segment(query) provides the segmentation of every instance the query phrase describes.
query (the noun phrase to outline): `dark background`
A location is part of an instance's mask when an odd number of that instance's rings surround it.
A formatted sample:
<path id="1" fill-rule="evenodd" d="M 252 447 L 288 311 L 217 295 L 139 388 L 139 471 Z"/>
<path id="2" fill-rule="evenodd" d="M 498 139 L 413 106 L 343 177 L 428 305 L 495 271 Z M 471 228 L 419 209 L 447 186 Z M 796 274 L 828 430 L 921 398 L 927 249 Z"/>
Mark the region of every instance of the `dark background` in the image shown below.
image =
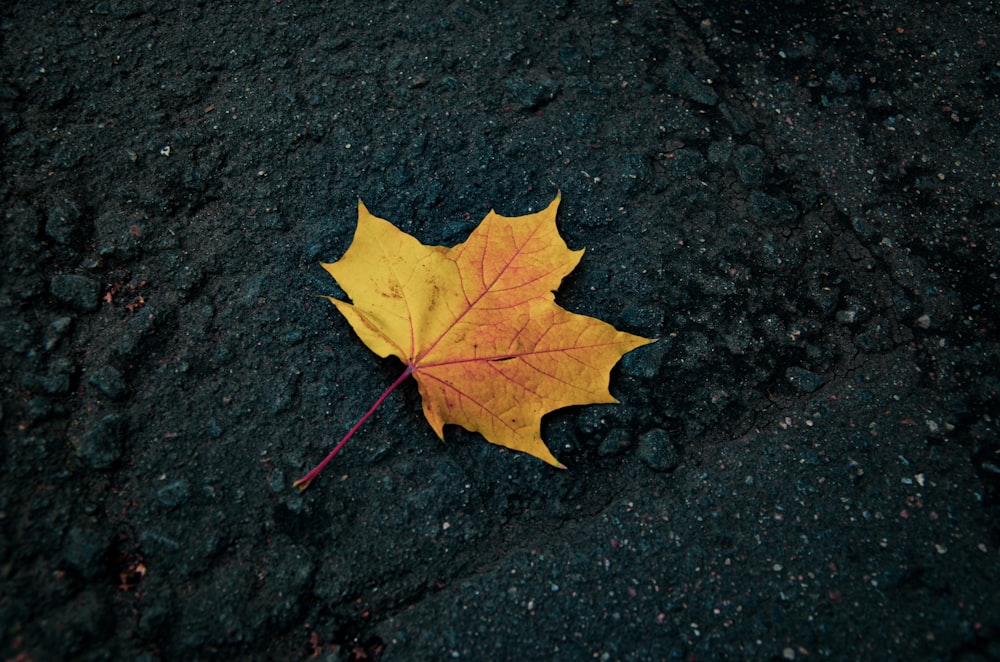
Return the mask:
<path id="1" fill-rule="evenodd" d="M 6 659 L 378 659 L 1000 659 L 998 369 L 1000 18 L 993 2 L 533 2 L 313 3 L 278 0 L 233 3 L 11 2 L 2 8 L 2 247 L 0 311 L 3 380 L 0 509 L 0 653 Z M 545 205 L 562 189 L 559 226 L 570 247 L 588 251 L 556 297 L 563 306 L 662 341 L 631 353 L 611 377 L 620 405 L 572 408 L 546 416 L 543 434 L 567 472 L 450 427 L 443 445 L 424 421 L 414 383 L 396 392 L 303 496 L 290 484 L 323 456 L 403 368 L 371 354 L 321 295 L 339 291 L 317 263 L 339 259 L 354 233 L 357 198 L 425 243 L 454 245 L 490 210 L 520 216 Z"/>

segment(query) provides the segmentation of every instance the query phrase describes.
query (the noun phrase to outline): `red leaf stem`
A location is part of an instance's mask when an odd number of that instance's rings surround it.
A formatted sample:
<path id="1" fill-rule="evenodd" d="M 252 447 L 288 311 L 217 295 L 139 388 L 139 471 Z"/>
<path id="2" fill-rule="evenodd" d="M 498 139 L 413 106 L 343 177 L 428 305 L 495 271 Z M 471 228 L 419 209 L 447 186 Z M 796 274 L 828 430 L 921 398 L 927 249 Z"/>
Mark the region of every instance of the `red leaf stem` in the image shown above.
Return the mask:
<path id="1" fill-rule="evenodd" d="M 301 492 L 308 488 L 311 483 L 322 471 L 330 461 L 334 458 L 347 442 L 396 388 L 412 374 L 415 365 L 410 364 L 398 378 L 384 391 L 371 407 L 351 428 L 327 456 L 303 477 L 293 483 Z"/>

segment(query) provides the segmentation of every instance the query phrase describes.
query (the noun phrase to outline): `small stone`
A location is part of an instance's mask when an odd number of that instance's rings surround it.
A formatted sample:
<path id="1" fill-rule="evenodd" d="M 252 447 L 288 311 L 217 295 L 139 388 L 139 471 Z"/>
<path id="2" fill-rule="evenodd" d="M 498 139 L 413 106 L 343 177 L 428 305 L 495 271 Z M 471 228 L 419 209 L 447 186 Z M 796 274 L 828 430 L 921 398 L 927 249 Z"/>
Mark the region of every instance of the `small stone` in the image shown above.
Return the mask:
<path id="1" fill-rule="evenodd" d="M 680 58 L 675 57 L 668 60 L 665 73 L 667 89 L 673 94 L 694 102 L 713 107 L 718 101 L 718 97 L 710 86 L 698 80 L 685 66 Z"/>
<path id="2" fill-rule="evenodd" d="M 98 470 L 107 470 L 112 468 L 121 458 L 123 444 L 127 431 L 127 425 L 123 416 L 116 414 L 111 414 L 102 418 L 82 435 L 78 452 L 80 457 L 88 467 Z"/>
<path id="3" fill-rule="evenodd" d="M 627 431 L 621 428 L 615 428 L 605 437 L 598 448 L 598 456 L 605 457 L 616 455 L 620 453 L 625 449 L 632 445 L 632 437 Z"/>
<path id="4" fill-rule="evenodd" d="M 566 73 L 571 76 L 581 75 L 586 74 L 589 70 L 589 61 L 585 53 L 581 50 L 572 46 L 562 46 L 559 50 L 559 59 Z"/>
<path id="5" fill-rule="evenodd" d="M 715 141 L 709 144 L 707 151 L 707 157 L 710 162 L 715 165 L 724 165 L 729 159 L 733 149 L 733 144 L 731 139 Z"/>
<path id="6" fill-rule="evenodd" d="M 553 99 L 560 89 L 559 84 L 551 79 L 547 79 L 536 83 L 520 77 L 505 80 L 505 86 L 516 101 L 519 111 L 534 110 L 544 105 Z"/>
<path id="7" fill-rule="evenodd" d="M 68 316 L 61 316 L 52 321 L 50 325 L 53 331 L 58 334 L 65 334 L 69 329 L 72 323 L 72 317 Z"/>
<path id="8" fill-rule="evenodd" d="M 823 383 L 823 379 L 821 375 L 815 373 L 797 366 L 786 369 L 786 379 L 801 393 L 811 393 L 817 390 Z"/>
<path id="9" fill-rule="evenodd" d="M 44 346 L 47 351 L 51 351 L 66 334 L 70 330 L 72 323 L 72 317 L 68 316 L 61 316 L 50 323 L 45 335 L 45 341 Z"/>
<path id="10" fill-rule="evenodd" d="M 167 508 L 173 508 L 181 505 L 186 502 L 190 494 L 189 485 L 187 481 L 183 479 L 178 479 L 157 490 L 157 499 L 161 505 Z"/>
<path id="11" fill-rule="evenodd" d="M 224 431 L 224 429 L 218 421 L 214 419 L 210 419 L 207 423 L 207 430 L 209 434 L 213 439 L 217 439 L 221 437 Z"/>
<path id="12" fill-rule="evenodd" d="M 846 325 L 852 324 L 857 318 L 857 310 L 843 309 L 836 311 L 835 318 L 838 323 Z"/>
<path id="13" fill-rule="evenodd" d="M 91 374 L 88 379 L 88 383 L 94 386 L 101 392 L 113 400 L 118 400 L 127 394 L 128 390 L 123 375 L 116 369 L 110 365 L 106 365 Z"/>
<path id="14" fill-rule="evenodd" d="M 99 304 L 99 285 L 98 281 L 79 275 L 66 274 L 54 276 L 50 282 L 50 291 L 55 299 L 80 311 L 89 312 L 96 310 Z"/>
<path id="15" fill-rule="evenodd" d="M 95 531 L 77 527 L 70 529 L 62 548 L 63 557 L 67 564 L 79 572 L 86 578 L 94 578 L 104 570 L 102 559 L 108 549 L 108 541 L 100 534 Z"/>
<path id="16" fill-rule="evenodd" d="M 623 357 L 622 364 L 622 370 L 627 376 L 645 379 L 654 379 L 659 373 L 660 367 L 664 360 L 668 345 L 662 341 L 654 345 L 645 346 L 638 351 L 630 352 Z"/>
<path id="17" fill-rule="evenodd" d="M 50 395 L 66 395 L 70 390 L 70 375 L 65 373 L 58 373 L 50 375 L 40 375 L 29 373 L 22 376 L 21 382 L 23 387 L 30 391 Z"/>
<path id="18" fill-rule="evenodd" d="M 25 414 L 28 419 L 33 422 L 37 422 L 49 418 L 52 414 L 53 410 L 53 406 L 47 399 L 39 397 L 29 398 L 26 407 Z"/>
<path id="19" fill-rule="evenodd" d="M 77 206 L 69 200 L 64 200 L 52 206 L 48 212 L 44 230 L 48 236 L 59 244 L 64 245 L 68 244 L 81 235 L 81 214 Z"/>
<path id="20" fill-rule="evenodd" d="M 139 534 L 139 538 L 140 550 L 143 555 L 150 557 L 156 557 L 178 551 L 181 547 L 181 543 L 172 538 L 150 529 L 144 529 Z"/>
<path id="21" fill-rule="evenodd" d="M 735 149 L 732 159 L 733 165 L 741 182 L 748 185 L 762 185 L 773 169 L 764 150 L 755 145 L 741 145 Z"/>
<path id="22" fill-rule="evenodd" d="M 671 440 L 668 432 L 659 428 L 655 428 L 642 435 L 639 439 L 638 456 L 649 468 L 655 471 L 669 471 L 675 469 L 680 463 L 679 453 Z"/>
<path id="23" fill-rule="evenodd" d="M 272 492 L 277 493 L 284 491 L 285 487 L 285 473 L 280 469 L 273 470 L 268 478 L 268 486 Z"/>
<path id="24" fill-rule="evenodd" d="M 26 353 L 32 349 L 33 330 L 31 326 L 23 320 L 13 319 L 9 310 L 5 310 L 3 315 L 0 318 L 0 347 L 12 350 L 17 353 Z"/>
<path id="25" fill-rule="evenodd" d="M 749 209 L 754 218 L 767 224 L 789 227 L 799 216 L 798 210 L 792 203 L 756 190 L 751 192 L 749 200 Z"/>

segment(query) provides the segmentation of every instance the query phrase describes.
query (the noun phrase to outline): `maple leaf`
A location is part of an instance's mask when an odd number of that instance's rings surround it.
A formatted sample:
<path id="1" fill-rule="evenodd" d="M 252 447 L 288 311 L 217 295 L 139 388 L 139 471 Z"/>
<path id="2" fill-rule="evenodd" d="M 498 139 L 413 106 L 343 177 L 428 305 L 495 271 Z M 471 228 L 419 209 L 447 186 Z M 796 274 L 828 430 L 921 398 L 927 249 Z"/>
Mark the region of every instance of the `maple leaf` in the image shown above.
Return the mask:
<path id="1" fill-rule="evenodd" d="M 426 419 L 442 440 L 444 424 L 456 424 L 481 435 L 489 442 L 531 454 L 554 466 L 564 468 L 546 447 L 539 432 L 543 414 L 572 405 L 617 402 L 608 389 L 610 371 L 626 352 L 654 341 L 624 332 L 600 320 L 567 311 L 555 303 L 554 292 L 580 261 L 584 250 L 571 251 L 557 232 L 555 220 L 561 194 L 545 209 L 522 217 L 505 217 L 491 211 L 463 244 L 450 248 L 425 245 L 385 220 L 373 216 L 359 199 L 357 228 L 351 245 L 338 262 L 322 264 L 353 302 L 327 297 L 344 316 L 364 343 L 380 357 L 398 356 L 407 367 L 319 465 L 293 484 L 303 491 L 394 389 L 411 376 L 417 381 Z"/>

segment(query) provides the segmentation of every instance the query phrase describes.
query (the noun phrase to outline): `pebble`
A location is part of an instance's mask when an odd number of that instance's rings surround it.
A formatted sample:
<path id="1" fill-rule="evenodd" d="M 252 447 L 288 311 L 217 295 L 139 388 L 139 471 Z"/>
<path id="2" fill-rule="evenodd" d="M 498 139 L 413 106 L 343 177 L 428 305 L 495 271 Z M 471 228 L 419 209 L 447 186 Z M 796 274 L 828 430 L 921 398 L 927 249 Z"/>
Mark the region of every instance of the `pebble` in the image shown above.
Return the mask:
<path id="1" fill-rule="evenodd" d="M 48 212 L 45 227 L 45 233 L 58 244 L 65 245 L 70 243 L 81 234 L 80 225 L 81 214 L 77 206 L 69 200 L 64 200 L 52 206 Z"/>
<path id="2" fill-rule="evenodd" d="M 620 453 L 625 449 L 632 445 L 632 437 L 627 431 L 621 428 L 615 428 L 609 432 L 598 448 L 598 456 L 605 457 L 616 455 Z"/>
<path id="3" fill-rule="evenodd" d="M 62 303 L 66 304 L 81 312 L 91 312 L 97 309 L 99 304 L 99 284 L 96 280 L 82 276 L 70 274 L 54 276 L 50 282 L 50 290 L 54 298 Z"/>
<path id="4" fill-rule="evenodd" d="M 181 544 L 172 538 L 150 529 L 145 529 L 139 533 L 140 552 L 148 557 L 155 557 L 164 554 L 175 552 L 181 549 Z"/>
<path id="5" fill-rule="evenodd" d="M 560 88 L 559 84 L 550 78 L 536 83 L 520 77 L 505 80 L 505 86 L 510 94 L 515 98 L 517 109 L 523 111 L 537 109 L 555 97 Z"/>
<path id="6" fill-rule="evenodd" d="M 181 505 L 187 501 L 190 493 L 189 485 L 187 481 L 183 479 L 178 479 L 160 488 L 157 492 L 157 499 L 160 504 L 167 508 L 173 508 Z"/>
<path id="7" fill-rule="evenodd" d="M 678 452 L 671 440 L 668 432 L 659 428 L 655 428 L 643 434 L 639 439 L 638 456 L 653 471 L 669 471 L 679 466 L 680 458 Z"/>
<path id="8" fill-rule="evenodd" d="M 664 341 L 651 345 L 647 345 L 625 355 L 621 363 L 623 373 L 631 377 L 647 379 L 654 379 L 659 373 L 660 367 L 664 360 L 668 346 Z"/>
<path id="9" fill-rule="evenodd" d="M 818 374 L 797 366 L 786 368 L 786 379 L 801 393 L 811 393 L 817 390 L 823 384 L 823 380 L 822 376 Z"/>
<path id="10" fill-rule="evenodd" d="M 44 346 L 47 351 L 51 351 L 66 334 L 70 329 L 72 322 L 72 317 L 68 316 L 62 316 L 52 321 L 46 332 Z"/>
<path id="11" fill-rule="evenodd" d="M 741 182 L 748 185 L 761 185 L 773 169 L 764 150 L 755 145 L 741 145 L 735 149 L 732 159 L 733 165 Z"/>
<path id="12" fill-rule="evenodd" d="M 285 475 L 283 471 L 279 469 L 275 469 L 268 478 L 268 485 L 272 492 L 279 493 L 283 491 L 286 483 L 285 479 Z"/>
<path id="13" fill-rule="evenodd" d="M 35 397 L 28 400 L 25 410 L 25 414 L 28 419 L 33 422 L 37 422 L 49 418 L 53 412 L 53 406 L 47 399 L 39 397 Z"/>
<path id="14" fill-rule="evenodd" d="M 127 394 L 128 390 L 123 375 L 116 369 L 110 365 L 106 365 L 90 374 L 88 378 L 88 383 L 95 387 L 101 392 L 113 400 L 118 400 Z"/>
<path id="15" fill-rule="evenodd" d="M 754 218 L 764 223 L 786 227 L 791 225 L 799 216 L 798 209 L 791 203 L 756 190 L 751 192 L 749 200 L 749 206 L 751 214 Z"/>
<path id="16" fill-rule="evenodd" d="M 86 578 L 94 578 L 104 570 L 102 560 L 109 547 L 109 543 L 102 535 L 95 531 L 78 527 L 72 527 L 69 531 L 62 548 L 62 555 L 67 564 Z"/>
<path id="17" fill-rule="evenodd" d="M 111 414 L 102 418 L 82 435 L 78 452 L 80 457 L 88 467 L 98 470 L 109 470 L 121 459 L 123 443 L 127 432 L 127 425 L 123 416 L 116 414 Z"/>
<path id="18" fill-rule="evenodd" d="M 40 375 L 29 373 L 22 376 L 21 384 L 26 389 L 33 392 L 51 395 L 64 395 L 70 392 L 70 375 L 66 373 L 58 373 L 50 375 Z"/>
<path id="19" fill-rule="evenodd" d="M 665 72 L 666 78 L 666 87 L 670 92 L 690 101 L 713 107 L 718 101 L 718 97 L 710 86 L 698 80 L 684 65 L 680 58 L 671 58 L 667 63 Z"/>
<path id="20" fill-rule="evenodd" d="M 207 430 L 212 439 L 217 439 L 221 437 L 224 431 L 223 426 L 215 419 L 210 419 L 206 425 Z"/>

